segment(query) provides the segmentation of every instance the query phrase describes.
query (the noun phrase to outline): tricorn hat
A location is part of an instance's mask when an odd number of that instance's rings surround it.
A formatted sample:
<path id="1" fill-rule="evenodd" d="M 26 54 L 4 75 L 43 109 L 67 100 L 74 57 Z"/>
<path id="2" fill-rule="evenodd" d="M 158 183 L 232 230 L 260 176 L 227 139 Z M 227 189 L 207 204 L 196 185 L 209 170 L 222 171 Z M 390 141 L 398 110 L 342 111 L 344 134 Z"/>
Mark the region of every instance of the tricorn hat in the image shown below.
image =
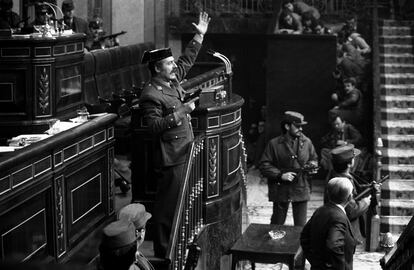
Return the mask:
<path id="1" fill-rule="evenodd" d="M 342 145 L 335 148 L 330 151 L 333 163 L 334 162 L 338 162 L 340 163 L 349 161 L 356 156 L 358 156 L 361 152 L 359 149 L 355 148 L 353 144 L 345 144 L 347 145 Z"/>
<path id="2" fill-rule="evenodd" d="M 151 62 L 156 62 L 169 57 L 173 56 L 170 48 L 160 48 L 162 49 L 158 49 L 150 51 L 145 51 L 142 58 L 141 63 L 144 64 Z"/>
<path id="3" fill-rule="evenodd" d="M 128 246 L 136 241 L 136 237 L 135 228 L 134 224 L 130 221 L 123 220 L 119 220 L 113 222 L 109 224 L 103 229 L 103 233 L 101 245 L 108 249 L 117 249 Z"/>
<path id="4" fill-rule="evenodd" d="M 146 212 L 145 206 L 139 203 L 132 203 L 134 204 L 129 204 L 120 209 L 118 216 L 118 219 L 121 220 L 131 221 L 134 225 L 136 229 L 140 229 L 145 227 L 146 223 L 152 216 L 150 213 Z"/>
<path id="5" fill-rule="evenodd" d="M 297 112 L 293 111 L 287 111 L 284 113 L 283 120 L 291 124 L 298 125 L 306 125 L 307 123 L 308 122 L 304 121 L 304 116 L 301 114 Z"/>

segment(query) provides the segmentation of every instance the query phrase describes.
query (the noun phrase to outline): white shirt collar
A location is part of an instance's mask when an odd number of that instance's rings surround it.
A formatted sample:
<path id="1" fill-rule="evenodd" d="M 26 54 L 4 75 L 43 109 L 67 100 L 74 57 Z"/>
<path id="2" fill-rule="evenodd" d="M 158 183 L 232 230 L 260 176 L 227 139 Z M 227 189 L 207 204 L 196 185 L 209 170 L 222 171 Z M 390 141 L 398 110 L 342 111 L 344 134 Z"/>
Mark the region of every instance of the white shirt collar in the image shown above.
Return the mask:
<path id="1" fill-rule="evenodd" d="M 338 207 L 346 214 L 346 212 L 344 206 L 340 204 L 334 204 Z"/>

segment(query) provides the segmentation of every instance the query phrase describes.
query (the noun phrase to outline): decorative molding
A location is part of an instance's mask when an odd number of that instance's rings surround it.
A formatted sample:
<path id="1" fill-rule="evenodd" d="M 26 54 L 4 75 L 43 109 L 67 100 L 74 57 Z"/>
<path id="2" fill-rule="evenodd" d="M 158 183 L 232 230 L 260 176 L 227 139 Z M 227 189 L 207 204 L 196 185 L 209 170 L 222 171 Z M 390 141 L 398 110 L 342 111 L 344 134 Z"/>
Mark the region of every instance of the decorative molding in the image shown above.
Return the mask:
<path id="1" fill-rule="evenodd" d="M 5 48 L 1 48 L 1 52 L 0 55 L 5 58 L 8 57 L 12 58 L 13 57 L 22 57 L 22 58 L 31 56 L 30 55 L 30 47 L 3 47 Z"/>
<path id="2" fill-rule="evenodd" d="M 210 197 L 218 196 L 219 191 L 218 178 L 218 174 L 219 170 L 218 165 L 218 149 L 220 149 L 219 144 L 219 136 L 217 135 L 215 136 L 209 137 L 207 140 L 208 144 L 207 148 L 208 150 L 208 163 L 207 174 L 208 178 L 207 187 L 207 198 L 212 198 Z"/>
<path id="3" fill-rule="evenodd" d="M 50 90 L 49 86 L 50 82 L 50 80 L 46 67 L 43 67 L 40 74 L 38 81 L 38 103 L 40 110 L 43 115 L 48 114 L 47 111 L 49 108 L 49 103 L 50 105 L 49 99 L 50 95 L 49 94 Z"/>
<path id="4" fill-rule="evenodd" d="M 52 52 L 51 49 L 51 47 L 36 47 L 35 50 L 35 57 L 50 57 Z"/>
<path id="5" fill-rule="evenodd" d="M 71 193 L 71 210 L 72 208 L 71 215 L 71 223 L 74 224 L 80 220 L 97 207 L 102 204 L 102 175 L 103 174 L 99 173 L 97 174 L 86 181 L 80 185 L 74 188 L 70 191 Z M 73 209 L 74 209 L 73 204 L 73 197 L 74 199 L 73 193 L 90 182 L 94 181 L 94 180 L 98 179 L 99 187 L 99 200 L 96 204 L 91 207 L 85 212 L 74 220 Z"/>
<path id="6" fill-rule="evenodd" d="M 47 233 L 46 226 L 46 210 L 47 209 L 43 208 L 28 218 L 18 224 L 6 232 L 1 235 L 2 255 L 3 260 L 5 256 L 4 253 L 3 242 L 3 240 L 7 234 L 8 234 L 12 232 L 21 226 L 25 223 L 27 223 L 27 222 L 40 214 L 43 214 L 43 230 L 45 238 L 44 239 L 46 240 L 46 231 Z M 38 251 L 47 245 L 46 241 L 43 244 L 34 250 L 21 261 L 25 261 L 27 260 L 31 257 Z"/>
<path id="7" fill-rule="evenodd" d="M 115 194 L 114 189 L 115 191 L 114 182 L 114 148 L 112 147 L 108 149 L 108 180 L 109 178 L 108 185 L 108 214 L 112 214 L 114 211 L 114 198 Z"/>
<path id="8" fill-rule="evenodd" d="M 66 251 L 65 238 L 65 217 L 64 210 L 65 212 L 64 199 L 64 187 L 63 180 L 64 182 L 63 176 L 60 176 L 55 179 L 55 199 L 56 205 L 55 203 L 56 223 L 56 241 L 57 241 L 56 245 L 58 257 L 62 256 Z"/>

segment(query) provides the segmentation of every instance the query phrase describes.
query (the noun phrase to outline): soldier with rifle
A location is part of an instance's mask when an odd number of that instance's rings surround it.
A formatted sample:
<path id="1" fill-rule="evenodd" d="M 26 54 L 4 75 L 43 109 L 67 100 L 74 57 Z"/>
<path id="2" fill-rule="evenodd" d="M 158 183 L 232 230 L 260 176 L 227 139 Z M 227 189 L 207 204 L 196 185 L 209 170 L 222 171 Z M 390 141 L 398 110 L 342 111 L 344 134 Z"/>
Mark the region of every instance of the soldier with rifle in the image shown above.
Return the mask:
<path id="1" fill-rule="evenodd" d="M 355 157 L 361 153 L 360 149 L 356 149 L 351 143 L 346 145 L 338 146 L 331 151 L 331 158 L 334 171 L 332 177 L 346 177 L 351 181 L 354 187 L 353 192 L 353 198 L 348 203 L 345 208 L 348 217 L 352 225 L 355 237 L 361 245 L 363 242 L 363 237 L 366 237 L 365 229 L 366 225 L 365 220 L 365 216 L 371 204 L 371 192 L 363 191 L 366 190 L 379 189 L 379 184 L 374 182 L 370 183 L 359 181 L 350 171 L 354 163 Z"/>
<path id="2" fill-rule="evenodd" d="M 268 180 L 269 196 L 269 200 L 273 202 L 273 213 L 271 219 L 271 224 L 275 224 L 284 225 L 289 204 L 292 203 L 293 216 L 295 226 L 302 226 L 306 224 L 307 210 L 307 203 L 310 198 L 310 192 L 309 173 L 317 168 L 317 162 L 318 158 L 314 147 L 311 140 L 303 134 L 302 127 L 307 124 L 302 114 L 292 111 L 285 111 L 281 125 L 282 135 L 279 136 L 269 141 L 262 156 L 259 167 L 261 172 Z"/>
<path id="3" fill-rule="evenodd" d="M 126 31 L 120 31 L 122 32 L 115 33 L 113 34 L 100 36 L 98 35 L 95 36 L 94 39 L 93 43 L 91 47 L 91 50 L 98 49 L 106 49 L 104 48 L 119 46 L 119 43 L 118 36 L 123 35 L 127 33 Z"/>

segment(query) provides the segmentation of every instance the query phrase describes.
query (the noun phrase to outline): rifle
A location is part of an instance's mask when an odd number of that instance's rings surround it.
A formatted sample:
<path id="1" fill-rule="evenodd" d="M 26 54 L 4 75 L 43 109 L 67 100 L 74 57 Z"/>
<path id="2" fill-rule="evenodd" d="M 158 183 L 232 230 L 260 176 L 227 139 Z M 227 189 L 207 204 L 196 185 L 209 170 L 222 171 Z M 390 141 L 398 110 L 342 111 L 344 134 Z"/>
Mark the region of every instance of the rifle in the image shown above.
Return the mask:
<path id="1" fill-rule="evenodd" d="M 389 176 L 390 175 L 387 175 L 383 177 L 377 182 L 373 181 L 368 188 L 367 188 L 360 193 L 356 196 L 354 198 L 355 201 L 357 201 L 364 197 L 368 194 L 374 191 L 375 191 L 375 184 L 379 184 L 380 185 L 387 180 L 388 180 Z"/>
<path id="2" fill-rule="evenodd" d="M 118 36 L 123 35 L 127 33 L 126 31 L 123 31 L 109 35 L 103 36 L 98 38 L 98 41 L 101 42 L 105 40 L 106 39 L 113 39 L 117 37 Z"/>

